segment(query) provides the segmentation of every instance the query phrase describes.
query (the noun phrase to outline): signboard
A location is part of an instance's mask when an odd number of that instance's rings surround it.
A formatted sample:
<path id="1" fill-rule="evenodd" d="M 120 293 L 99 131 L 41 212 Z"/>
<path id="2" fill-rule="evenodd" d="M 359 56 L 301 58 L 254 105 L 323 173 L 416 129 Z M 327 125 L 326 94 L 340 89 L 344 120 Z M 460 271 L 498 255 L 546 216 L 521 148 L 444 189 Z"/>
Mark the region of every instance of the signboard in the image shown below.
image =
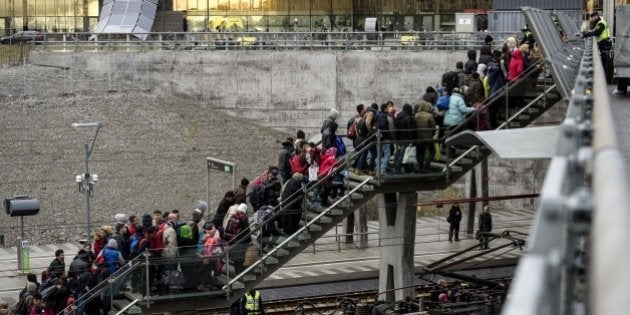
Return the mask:
<path id="1" fill-rule="evenodd" d="M 22 240 L 18 239 L 17 249 L 18 259 L 18 269 L 22 271 L 25 274 L 30 272 L 30 265 L 29 244 L 27 240 Z"/>
<path id="2" fill-rule="evenodd" d="M 471 25 L 472 23 L 472 19 L 468 18 L 461 18 L 463 19 L 459 19 L 459 24 L 464 25 Z"/>
<path id="3" fill-rule="evenodd" d="M 206 200 L 209 204 L 210 200 L 210 171 L 213 170 L 222 172 L 226 174 L 232 174 L 232 189 L 234 190 L 236 187 L 236 167 L 235 163 L 226 161 L 219 159 L 211 157 L 207 157 L 206 165 L 207 169 L 206 168 L 207 174 Z"/>
<path id="4" fill-rule="evenodd" d="M 232 174 L 234 170 L 234 164 L 230 162 L 223 161 L 218 159 L 208 158 L 207 161 L 208 165 L 208 169 L 216 170 L 226 172 L 224 173 Z"/>

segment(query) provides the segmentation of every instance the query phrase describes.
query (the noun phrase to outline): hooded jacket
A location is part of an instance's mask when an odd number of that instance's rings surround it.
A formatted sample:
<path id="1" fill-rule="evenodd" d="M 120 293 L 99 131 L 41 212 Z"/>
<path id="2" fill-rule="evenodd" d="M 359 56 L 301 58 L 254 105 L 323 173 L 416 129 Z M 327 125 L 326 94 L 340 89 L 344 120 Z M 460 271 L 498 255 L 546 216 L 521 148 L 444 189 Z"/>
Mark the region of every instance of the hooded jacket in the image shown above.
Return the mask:
<path id="1" fill-rule="evenodd" d="M 462 95 L 458 93 L 453 93 L 450 98 L 449 107 L 444 117 L 444 126 L 456 126 L 462 123 L 465 119 L 465 115 L 475 110 L 473 107 L 467 107 L 465 103 Z"/>
<path id="2" fill-rule="evenodd" d="M 475 49 L 469 49 L 467 53 L 468 59 L 464 66 L 464 72 L 467 74 L 471 74 L 477 70 L 478 64 L 476 60 L 477 53 Z"/>
<path id="3" fill-rule="evenodd" d="M 432 106 L 429 102 L 423 101 L 419 104 L 419 111 L 415 114 L 414 119 L 416 125 L 417 131 L 417 139 L 422 140 L 429 140 L 433 138 L 434 131 L 436 124 L 434 116 L 430 112 Z"/>
<path id="4" fill-rule="evenodd" d="M 524 58 L 522 52 L 518 49 L 514 49 L 512 53 L 512 56 L 510 61 L 508 75 L 508 79 L 509 81 L 513 81 L 517 80 L 519 76 L 524 70 Z"/>
<path id="5" fill-rule="evenodd" d="M 415 139 L 414 123 L 412 109 L 411 105 L 407 104 L 404 104 L 401 111 L 398 115 L 396 119 L 396 140 L 411 140 Z"/>

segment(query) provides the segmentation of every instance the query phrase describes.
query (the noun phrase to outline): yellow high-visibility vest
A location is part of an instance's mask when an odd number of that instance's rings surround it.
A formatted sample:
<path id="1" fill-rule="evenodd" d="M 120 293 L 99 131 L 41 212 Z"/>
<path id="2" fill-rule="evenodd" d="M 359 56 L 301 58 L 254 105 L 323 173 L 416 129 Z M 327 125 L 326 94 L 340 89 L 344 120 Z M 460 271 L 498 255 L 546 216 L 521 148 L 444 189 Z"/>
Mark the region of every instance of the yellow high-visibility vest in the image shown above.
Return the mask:
<path id="1" fill-rule="evenodd" d="M 602 19 L 600 19 L 600 21 L 596 24 L 600 24 L 600 23 L 604 25 L 604 29 L 597 38 L 597 42 L 599 42 L 603 40 L 606 40 L 610 38 L 609 29 L 606 22 Z M 596 27 L 597 29 L 597 26 Z"/>
<path id="2" fill-rule="evenodd" d="M 259 301 L 260 293 L 257 291 L 254 292 L 256 293 L 252 296 L 248 291 L 245 295 L 246 302 L 245 304 L 245 308 L 248 314 L 258 314 L 259 312 Z"/>

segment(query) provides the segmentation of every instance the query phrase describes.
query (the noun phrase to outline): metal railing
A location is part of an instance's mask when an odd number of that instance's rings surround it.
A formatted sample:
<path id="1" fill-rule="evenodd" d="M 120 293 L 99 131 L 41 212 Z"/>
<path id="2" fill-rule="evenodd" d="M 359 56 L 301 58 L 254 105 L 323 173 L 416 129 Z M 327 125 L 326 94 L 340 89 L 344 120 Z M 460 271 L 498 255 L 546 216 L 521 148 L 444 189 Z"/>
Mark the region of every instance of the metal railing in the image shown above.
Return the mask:
<path id="1" fill-rule="evenodd" d="M 27 43 L 39 49 L 50 51 L 124 50 L 131 51 L 164 50 L 292 50 L 296 49 L 311 50 L 374 50 L 378 51 L 391 50 L 456 50 L 479 49 L 484 42 L 487 32 L 411 32 L 199 32 L 170 32 L 148 33 L 146 39 L 142 40 L 132 34 L 88 33 L 45 33 L 43 41 L 34 41 Z M 510 32 L 496 32 L 491 34 L 495 39 L 494 43 L 501 43 L 508 37 L 518 35 Z"/>
<path id="2" fill-rule="evenodd" d="M 522 258 L 517 270 L 508 301 L 504 309 L 504 314 L 571 314 L 588 312 L 594 314 L 620 314 L 626 312 L 627 288 L 630 278 L 627 266 L 630 259 L 630 252 L 622 246 L 630 236 L 627 227 L 630 222 L 628 184 L 624 160 L 617 142 L 603 71 L 596 44 L 588 38 L 566 117 L 562 125 L 556 154 L 552 159 L 541 194 L 541 202 L 530 242 L 528 255 Z"/>

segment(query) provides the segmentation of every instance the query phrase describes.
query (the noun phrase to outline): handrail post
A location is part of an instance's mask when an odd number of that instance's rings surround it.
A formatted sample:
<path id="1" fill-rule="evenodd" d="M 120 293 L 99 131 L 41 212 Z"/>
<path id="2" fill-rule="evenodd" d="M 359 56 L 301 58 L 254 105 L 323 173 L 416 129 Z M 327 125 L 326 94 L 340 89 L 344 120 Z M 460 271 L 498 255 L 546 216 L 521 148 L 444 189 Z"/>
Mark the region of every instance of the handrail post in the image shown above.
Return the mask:
<path id="1" fill-rule="evenodd" d="M 376 148 L 377 150 L 375 168 L 376 168 L 377 182 L 380 187 L 380 183 L 381 185 L 380 178 L 381 173 L 380 168 L 381 160 L 382 156 L 381 151 L 381 140 L 382 136 L 381 131 L 380 129 L 377 129 L 376 140 Z"/>
<path id="2" fill-rule="evenodd" d="M 144 257 L 145 255 L 145 270 L 146 274 L 145 276 L 146 294 L 144 298 L 146 302 L 146 307 L 150 309 L 150 299 L 148 298 L 150 295 L 150 274 L 149 253 L 148 248 L 145 248 Z"/>

